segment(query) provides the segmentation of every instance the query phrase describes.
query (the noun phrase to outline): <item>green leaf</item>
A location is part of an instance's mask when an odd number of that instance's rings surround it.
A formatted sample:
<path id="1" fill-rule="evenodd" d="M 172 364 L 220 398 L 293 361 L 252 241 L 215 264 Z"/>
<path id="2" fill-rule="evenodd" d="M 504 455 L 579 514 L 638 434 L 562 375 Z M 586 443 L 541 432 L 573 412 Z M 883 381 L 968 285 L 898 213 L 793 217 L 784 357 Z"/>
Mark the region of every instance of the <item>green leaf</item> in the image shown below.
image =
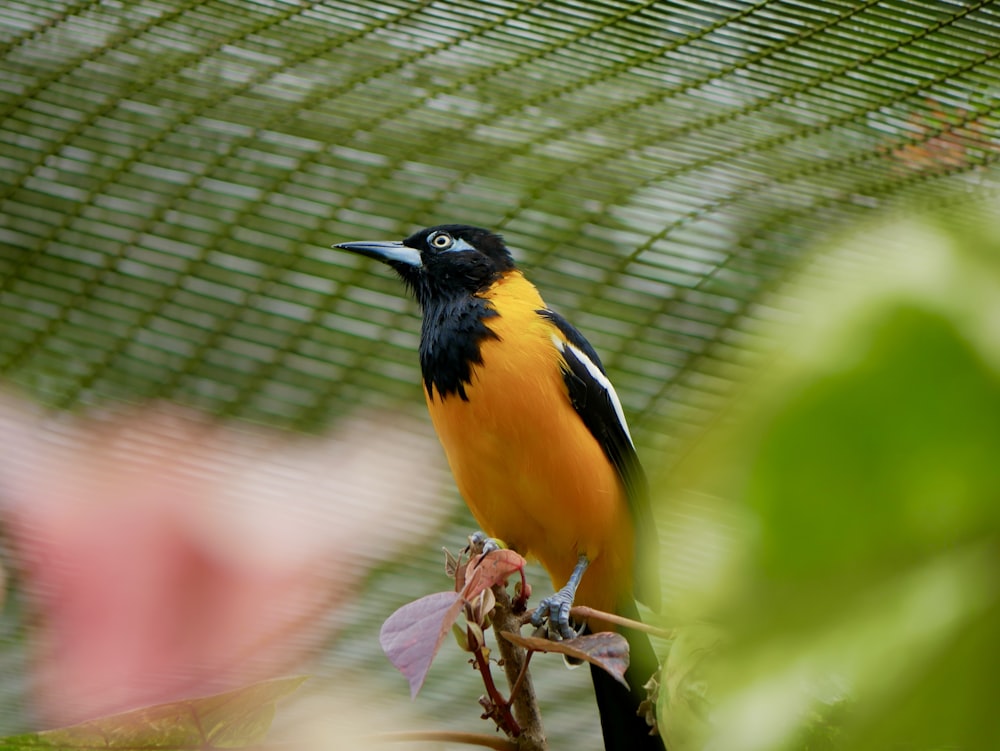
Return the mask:
<path id="1" fill-rule="evenodd" d="M 726 634 L 725 646 L 700 660 L 698 674 L 711 705 L 687 723 L 676 707 L 676 692 L 661 707 L 661 725 L 681 736 L 703 734 L 728 751 L 835 748 L 876 749 L 1000 748 L 1000 723 L 992 706 L 1000 660 L 1000 589 L 996 575 L 1000 560 L 1000 339 L 995 333 L 1000 307 L 1000 246 L 995 221 L 965 218 L 964 222 L 923 219 L 870 228 L 831 251 L 834 258 L 862 246 L 882 257 L 825 294 L 804 283 L 790 293 L 806 301 L 803 326 L 788 330 L 770 368 L 744 398 L 739 413 L 694 450 L 677 472 L 673 498 L 701 499 L 702 519 L 729 519 L 730 564 L 717 566 L 718 581 L 701 583 L 719 594 L 678 610 L 721 622 Z M 723 536 L 717 533 L 689 543 L 694 551 Z M 667 688 L 682 672 L 663 676 Z M 711 717 L 711 729 L 697 727 Z"/>
<path id="2" fill-rule="evenodd" d="M 18 751 L 22 749 L 63 749 L 70 751 L 92 748 L 127 749 L 218 749 L 243 748 L 259 743 L 267 733 L 274 717 L 276 702 L 294 691 L 307 679 L 303 675 L 260 682 L 243 688 L 206 697 L 151 706 L 93 720 L 63 728 L 0 739 L 0 751 Z"/>
<path id="3" fill-rule="evenodd" d="M 695 625 L 678 629 L 661 670 L 657 700 L 657 714 L 662 720 L 659 726 L 668 748 L 678 750 L 703 748 L 709 729 L 708 719 L 712 710 L 712 698 L 708 693 L 711 687 L 706 680 L 705 667 L 718 652 L 722 642 L 722 636 L 717 628 L 706 625 Z"/>

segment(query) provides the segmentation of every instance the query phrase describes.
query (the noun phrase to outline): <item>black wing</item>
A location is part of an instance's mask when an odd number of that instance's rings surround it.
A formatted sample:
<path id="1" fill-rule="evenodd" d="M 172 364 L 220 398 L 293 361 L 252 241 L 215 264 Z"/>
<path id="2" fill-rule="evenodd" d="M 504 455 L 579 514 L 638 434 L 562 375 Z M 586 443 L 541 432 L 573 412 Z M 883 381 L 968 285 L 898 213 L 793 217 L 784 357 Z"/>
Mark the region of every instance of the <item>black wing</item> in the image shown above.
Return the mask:
<path id="1" fill-rule="evenodd" d="M 579 331 L 560 315 L 549 309 L 536 311 L 556 326 L 568 341 L 558 343 L 565 363 L 563 374 L 572 405 L 616 469 L 623 482 L 635 528 L 636 568 L 635 597 L 655 610 L 659 609 L 660 597 L 657 567 L 648 565 L 657 559 L 658 539 L 650 508 L 648 483 L 635 451 L 619 399 L 595 350 Z"/>

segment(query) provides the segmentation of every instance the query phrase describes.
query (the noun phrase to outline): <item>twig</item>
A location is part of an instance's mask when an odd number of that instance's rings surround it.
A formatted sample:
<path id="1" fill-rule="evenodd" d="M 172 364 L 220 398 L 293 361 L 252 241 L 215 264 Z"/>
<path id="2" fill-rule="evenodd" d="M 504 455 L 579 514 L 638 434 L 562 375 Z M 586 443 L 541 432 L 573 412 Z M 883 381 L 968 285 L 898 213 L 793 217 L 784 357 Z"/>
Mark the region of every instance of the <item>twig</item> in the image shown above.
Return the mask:
<path id="1" fill-rule="evenodd" d="M 468 745 L 476 745 L 501 751 L 518 751 L 518 743 L 498 736 L 458 731 L 399 731 L 397 732 L 386 732 L 368 736 L 371 741 L 379 743 L 417 741 L 421 742 L 444 743 L 460 743 Z"/>
<path id="2" fill-rule="evenodd" d="M 491 717 L 507 734 L 517 737 L 522 733 L 522 729 L 511 712 L 509 701 L 503 698 L 496 686 L 490 668 L 489 661 L 483 653 L 483 647 L 481 646 L 472 651 L 478 669 L 482 677 L 489 699 L 490 705 L 483 704 L 487 712 L 484 717 Z"/>
<path id="3" fill-rule="evenodd" d="M 527 651 L 523 664 L 515 682 L 511 688 L 511 701 L 512 703 L 520 690 L 524 681 L 528 675 L 528 666 L 535 651 Z"/>
<path id="4" fill-rule="evenodd" d="M 674 639 L 676 630 L 671 629 L 664 629 L 649 625 L 636 620 L 594 609 L 587 606 L 575 606 L 570 610 L 570 615 L 575 618 L 581 620 L 593 618 L 617 625 L 626 627 L 666 639 Z"/>

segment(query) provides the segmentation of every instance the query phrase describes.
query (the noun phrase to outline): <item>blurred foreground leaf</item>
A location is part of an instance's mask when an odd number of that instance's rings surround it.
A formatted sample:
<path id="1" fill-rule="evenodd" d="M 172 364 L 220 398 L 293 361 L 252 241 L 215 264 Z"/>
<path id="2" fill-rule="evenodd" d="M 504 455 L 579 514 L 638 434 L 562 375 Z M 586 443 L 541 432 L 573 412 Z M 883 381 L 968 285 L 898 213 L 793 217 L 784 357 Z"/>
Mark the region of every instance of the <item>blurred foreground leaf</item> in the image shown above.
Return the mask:
<path id="1" fill-rule="evenodd" d="M 696 649 L 697 670 L 670 657 L 662 679 L 661 724 L 674 751 L 700 747 L 703 738 L 728 751 L 776 749 L 1000 749 L 1000 718 L 995 711 L 996 677 L 1000 672 L 1000 411 L 1000 229 L 993 218 L 965 221 L 910 220 L 867 231 L 831 254 L 862 251 L 882 257 L 840 287 L 820 293 L 805 285 L 791 294 L 807 301 L 804 325 L 787 336 L 766 376 L 747 393 L 735 418 L 696 448 L 672 477 L 672 497 L 694 498 L 718 517 L 720 507 L 746 522 L 734 536 L 725 577 L 701 585 L 722 593 L 694 615 L 722 624 L 727 639 L 707 655 Z M 684 717 L 677 705 L 693 697 L 704 705 Z"/>
<path id="2" fill-rule="evenodd" d="M 265 681 L 232 691 L 206 697 L 151 706 L 82 723 L 64 728 L 0 739 L 0 751 L 15 751 L 22 749 L 64 749 L 71 751 L 87 748 L 132 749 L 219 749 L 242 748 L 259 743 L 268 731 L 274 718 L 276 701 L 295 691 L 307 678 L 301 676 Z"/>
<path id="3" fill-rule="evenodd" d="M 710 687 L 706 681 L 706 667 L 722 647 L 722 637 L 718 629 L 703 625 L 678 629 L 662 669 L 662 679 L 657 697 L 657 713 L 661 735 L 667 739 L 669 748 L 688 749 L 702 748 L 709 728 L 708 717 L 711 710 L 712 698 L 709 694 Z"/>

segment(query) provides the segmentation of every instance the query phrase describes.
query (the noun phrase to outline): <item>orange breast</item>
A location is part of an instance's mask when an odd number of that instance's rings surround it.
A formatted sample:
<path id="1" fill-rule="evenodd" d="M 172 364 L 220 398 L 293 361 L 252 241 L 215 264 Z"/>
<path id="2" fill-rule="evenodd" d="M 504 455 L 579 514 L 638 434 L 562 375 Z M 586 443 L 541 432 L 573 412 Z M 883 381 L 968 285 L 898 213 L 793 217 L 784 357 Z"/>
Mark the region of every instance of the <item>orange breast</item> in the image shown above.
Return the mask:
<path id="1" fill-rule="evenodd" d="M 563 586 L 581 553 L 592 561 L 578 592 L 577 603 L 613 610 L 620 595 L 631 592 L 633 549 L 632 524 L 620 477 L 571 405 L 560 368 L 561 357 L 551 337 L 561 336 L 555 326 L 535 312 L 545 306 L 536 289 L 518 272 L 511 272 L 485 294 L 500 315 L 486 319 L 487 326 L 499 336 L 482 341 L 482 364 L 474 367 L 465 402 L 458 396 L 428 398 L 429 412 L 462 495 L 485 532 L 500 539 L 523 554 L 536 556 L 552 577 L 554 587 Z"/>

